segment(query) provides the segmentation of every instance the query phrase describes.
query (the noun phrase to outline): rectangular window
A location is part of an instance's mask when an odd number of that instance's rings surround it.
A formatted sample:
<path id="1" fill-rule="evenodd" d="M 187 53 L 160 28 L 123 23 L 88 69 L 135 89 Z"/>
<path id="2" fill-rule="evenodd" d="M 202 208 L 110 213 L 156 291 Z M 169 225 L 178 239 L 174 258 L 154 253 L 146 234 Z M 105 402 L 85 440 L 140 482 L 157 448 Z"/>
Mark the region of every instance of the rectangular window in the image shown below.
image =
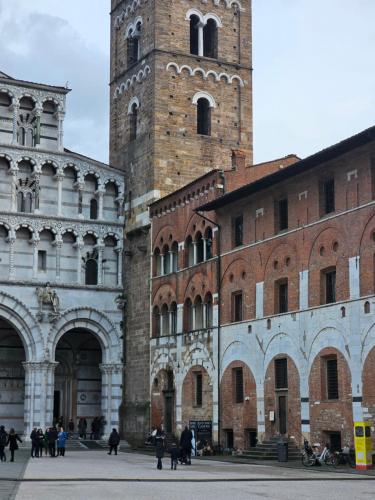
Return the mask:
<path id="1" fill-rule="evenodd" d="M 287 362 L 287 358 L 283 358 L 279 359 L 275 359 L 275 388 L 278 389 L 287 389 L 288 387 L 288 383 Z"/>
<path id="2" fill-rule="evenodd" d="M 234 402 L 238 404 L 239 403 L 243 403 L 244 399 L 244 392 L 243 375 L 243 371 L 242 367 L 238 367 L 233 369 L 234 389 Z"/>
<path id="3" fill-rule="evenodd" d="M 337 361 L 337 357 L 333 358 L 326 359 L 326 386 L 327 391 L 326 392 L 328 400 L 335 400 L 339 398 L 338 389 L 338 382 Z"/>
<path id="4" fill-rule="evenodd" d="M 279 200 L 276 204 L 276 211 L 275 215 L 276 223 L 276 232 L 283 231 L 287 229 L 288 229 L 288 199 L 281 199 L 283 200 Z"/>
<path id="5" fill-rule="evenodd" d="M 233 219 L 233 245 L 234 247 L 241 246 L 243 243 L 243 215 L 241 214 Z"/>
<path id="6" fill-rule="evenodd" d="M 277 282 L 276 282 L 275 286 L 276 296 L 276 303 L 275 312 L 276 314 L 280 313 L 284 313 L 288 311 L 288 280 L 284 279 Z"/>
<path id="7" fill-rule="evenodd" d="M 327 304 L 336 302 L 336 269 L 331 269 L 323 272 L 323 284 L 324 288 L 323 293 L 323 303 Z"/>
<path id="8" fill-rule="evenodd" d="M 202 377 L 202 373 L 195 373 L 195 402 L 196 406 L 202 406 L 203 394 L 203 390 L 202 381 L 203 383 Z"/>
<path id="9" fill-rule="evenodd" d="M 242 321 L 243 317 L 243 299 L 242 292 L 236 292 L 232 294 L 232 322 L 235 322 Z"/>
<path id="10" fill-rule="evenodd" d="M 335 211 L 335 187 L 333 178 L 330 178 L 323 181 L 321 189 L 321 194 L 322 200 L 321 207 L 322 211 L 321 215 L 329 214 Z"/>
<path id="11" fill-rule="evenodd" d="M 43 271 L 44 273 L 47 269 L 47 252 L 43 250 L 38 250 L 38 271 Z"/>

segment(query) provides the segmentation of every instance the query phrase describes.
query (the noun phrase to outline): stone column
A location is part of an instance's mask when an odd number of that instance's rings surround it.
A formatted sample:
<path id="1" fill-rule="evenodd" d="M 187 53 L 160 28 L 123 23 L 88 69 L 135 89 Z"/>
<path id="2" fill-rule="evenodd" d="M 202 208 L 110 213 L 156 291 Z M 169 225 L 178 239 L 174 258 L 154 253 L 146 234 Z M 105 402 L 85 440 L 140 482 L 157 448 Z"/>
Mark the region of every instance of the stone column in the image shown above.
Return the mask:
<path id="1" fill-rule="evenodd" d="M 193 332 L 196 328 L 196 308 L 193 304 L 192 306 L 192 330 Z"/>
<path id="2" fill-rule="evenodd" d="M 39 102 L 35 110 L 36 124 L 36 129 L 34 143 L 36 148 L 40 147 L 40 139 L 41 133 L 40 129 L 41 123 L 42 106 Z"/>
<path id="3" fill-rule="evenodd" d="M 56 281 L 61 281 L 61 251 L 63 243 L 62 237 L 61 236 L 57 236 L 54 243 L 56 247 Z"/>
<path id="4" fill-rule="evenodd" d="M 203 246 L 203 261 L 206 261 L 207 259 L 207 242 L 205 238 L 202 238 Z"/>
<path id="5" fill-rule="evenodd" d="M 257 385 L 256 389 L 257 401 L 257 428 L 258 440 L 261 444 L 265 437 L 265 419 L 268 417 L 265 415 L 264 392 L 263 377 Z"/>
<path id="6" fill-rule="evenodd" d="M 94 247 L 97 249 L 98 255 L 98 285 L 103 285 L 103 259 L 104 245 L 103 243 L 99 243 Z"/>
<path id="7" fill-rule="evenodd" d="M 63 151 L 64 148 L 63 143 L 63 138 L 64 134 L 63 129 L 63 122 L 65 114 L 61 111 L 58 111 L 57 113 L 58 129 L 58 138 L 57 136 L 58 142 L 58 149 L 59 151 Z"/>
<path id="8" fill-rule="evenodd" d="M 162 253 L 160 253 L 160 262 L 161 266 L 160 264 L 161 270 L 160 275 L 163 276 L 164 276 L 165 272 L 164 254 Z"/>
<path id="9" fill-rule="evenodd" d="M 119 422 L 119 409 L 122 397 L 122 380 L 123 368 L 122 364 L 116 363 L 104 363 L 99 366 L 102 374 L 102 414 L 104 417 L 106 422 L 104 430 L 104 438 L 108 437 L 111 430 L 115 426 L 118 430 Z"/>
<path id="10" fill-rule="evenodd" d="M 82 249 L 84 248 L 84 244 L 82 239 L 78 237 L 76 243 L 73 244 L 73 247 L 77 249 L 77 283 L 80 284 L 82 283 Z"/>
<path id="11" fill-rule="evenodd" d="M 18 173 L 18 168 L 16 167 L 11 167 L 10 172 L 8 172 L 12 175 L 11 186 L 11 211 L 16 213 L 17 209 L 17 193 Z"/>
<path id="12" fill-rule="evenodd" d="M 120 222 L 122 222 L 124 219 L 124 212 L 123 214 L 124 206 L 124 197 L 125 196 L 121 195 L 120 196 L 115 199 L 117 200 L 115 200 L 118 206 L 117 214 Z"/>
<path id="13" fill-rule="evenodd" d="M 121 287 L 123 283 L 122 282 L 122 268 L 123 248 L 120 246 L 115 248 L 115 252 L 117 253 L 117 286 Z"/>
<path id="14" fill-rule="evenodd" d="M 306 364 L 303 373 L 306 375 L 301 375 L 300 380 L 301 409 L 301 433 L 306 439 L 310 440 L 310 410 L 309 393 L 308 372 L 309 374 L 307 363 Z M 302 443 L 296 442 L 297 446 Z"/>
<path id="15" fill-rule="evenodd" d="M 79 178 L 77 182 L 75 183 L 75 187 L 78 191 L 78 216 L 81 220 L 82 219 L 84 218 L 83 211 L 83 201 L 84 181 L 82 178 Z"/>
<path id="16" fill-rule="evenodd" d="M 193 265 L 197 264 L 197 245 L 195 241 L 192 242 L 193 246 Z"/>
<path id="17" fill-rule="evenodd" d="M 37 167 L 33 174 L 33 177 L 35 181 L 35 186 L 34 205 L 34 213 L 36 214 L 40 214 L 39 203 L 40 184 L 41 166 Z"/>
<path id="18" fill-rule="evenodd" d="M 178 304 L 177 307 L 177 332 L 181 333 L 183 330 L 183 313 L 184 305 L 182 304 Z"/>
<path id="19" fill-rule="evenodd" d="M 200 56 L 204 56 L 204 32 L 203 34 L 204 24 L 201 22 L 199 22 L 196 27 L 197 27 L 198 31 L 198 55 Z"/>
<path id="20" fill-rule="evenodd" d="M 13 107 L 13 130 L 12 143 L 13 145 L 17 145 L 18 141 L 18 123 L 17 125 L 18 120 L 19 108 L 19 103 L 18 99 L 13 98 L 12 109 Z"/>
<path id="21" fill-rule="evenodd" d="M 95 193 L 98 199 L 98 218 L 99 220 L 103 220 L 103 203 L 105 191 L 105 187 L 101 185 L 100 185 Z"/>
<path id="22" fill-rule="evenodd" d="M 174 258 L 174 254 L 173 251 L 170 250 L 169 253 L 169 261 L 170 273 L 173 273 L 174 269 L 173 262 Z"/>
<path id="23" fill-rule="evenodd" d="M 56 174 L 55 178 L 57 182 L 57 189 L 58 193 L 57 202 L 57 215 L 60 216 L 62 215 L 62 190 L 63 184 L 64 174 L 62 170 L 58 170 Z"/>
<path id="24" fill-rule="evenodd" d="M 40 239 L 36 236 L 34 235 L 32 240 L 31 242 L 33 246 L 33 279 L 37 279 L 38 275 L 38 247 Z"/>
<path id="25" fill-rule="evenodd" d="M 203 314 L 202 323 L 203 329 L 206 329 L 207 327 L 207 304 L 205 303 L 203 303 Z"/>
<path id="26" fill-rule="evenodd" d="M 9 235 L 7 239 L 7 241 L 9 244 L 9 279 L 11 280 L 15 278 L 14 254 L 14 248 L 16 240 L 16 233 L 12 230 L 10 230 Z"/>

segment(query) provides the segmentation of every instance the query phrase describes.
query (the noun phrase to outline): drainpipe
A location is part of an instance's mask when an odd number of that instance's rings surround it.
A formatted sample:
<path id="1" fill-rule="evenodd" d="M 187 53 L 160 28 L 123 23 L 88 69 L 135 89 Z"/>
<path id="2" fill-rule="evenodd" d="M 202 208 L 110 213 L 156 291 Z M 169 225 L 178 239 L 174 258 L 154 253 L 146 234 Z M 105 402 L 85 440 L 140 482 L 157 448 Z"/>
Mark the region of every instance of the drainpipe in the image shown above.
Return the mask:
<path id="1" fill-rule="evenodd" d="M 216 222 L 210 219 L 197 210 L 194 210 L 195 213 L 203 219 L 216 227 L 218 231 L 217 240 L 217 283 L 218 305 L 218 323 L 217 327 L 218 343 L 217 368 L 218 399 L 218 441 L 219 447 L 221 444 L 221 416 L 220 418 L 221 410 L 221 406 L 220 401 L 221 397 L 220 386 L 220 380 L 221 338 L 221 226 Z"/>

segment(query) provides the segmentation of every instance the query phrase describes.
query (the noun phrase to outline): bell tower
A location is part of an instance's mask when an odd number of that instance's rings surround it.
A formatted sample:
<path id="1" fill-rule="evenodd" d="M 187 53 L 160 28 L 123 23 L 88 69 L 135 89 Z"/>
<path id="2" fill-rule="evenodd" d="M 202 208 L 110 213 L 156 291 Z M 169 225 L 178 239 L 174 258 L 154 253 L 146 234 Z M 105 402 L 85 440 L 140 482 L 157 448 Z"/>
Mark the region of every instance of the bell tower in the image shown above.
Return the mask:
<path id="1" fill-rule="evenodd" d="M 147 429 L 150 408 L 149 365 L 149 345 L 150 329 L 149 307 L 150 245 L 148 205 L 214 168 L 230 169 L 233 150 L 241 149 L 246 156 L 247 164 L 252 165 L 252 61 L 251 0 L 112 0 L 111 21 L 110 140 L 110 164 L 124 171 L 125 179 L 125 259 L 124 264 L 126 309 L 124 315 L 124 347 L 125 383 L 122 422 L 122 430 L 128 439 L 142 438 Z"/>

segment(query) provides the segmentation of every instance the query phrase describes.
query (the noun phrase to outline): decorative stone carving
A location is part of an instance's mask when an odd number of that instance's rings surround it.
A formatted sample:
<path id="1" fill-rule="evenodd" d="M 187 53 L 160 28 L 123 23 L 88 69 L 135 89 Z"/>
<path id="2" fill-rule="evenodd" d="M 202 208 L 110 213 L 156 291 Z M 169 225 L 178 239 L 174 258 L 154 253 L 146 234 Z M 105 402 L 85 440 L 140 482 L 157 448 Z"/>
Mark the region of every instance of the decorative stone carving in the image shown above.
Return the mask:
<path id="1" fill-rule="evenodd" d="M 45 287 L 37 287 L 36 291 L 38 298 L 39 306 L 39 310 L 37 316 L 38 321 L 43 322 L 47 316 L 49 322 L 53 323 L 55 321 L 60 317 L 60 303 L 59 298 L 55 290 L 51 289 L 50 284 L 46 283 Z M 45 306 L 48 305 L 52 307 L 52 311 L 45 311 Z"/>

